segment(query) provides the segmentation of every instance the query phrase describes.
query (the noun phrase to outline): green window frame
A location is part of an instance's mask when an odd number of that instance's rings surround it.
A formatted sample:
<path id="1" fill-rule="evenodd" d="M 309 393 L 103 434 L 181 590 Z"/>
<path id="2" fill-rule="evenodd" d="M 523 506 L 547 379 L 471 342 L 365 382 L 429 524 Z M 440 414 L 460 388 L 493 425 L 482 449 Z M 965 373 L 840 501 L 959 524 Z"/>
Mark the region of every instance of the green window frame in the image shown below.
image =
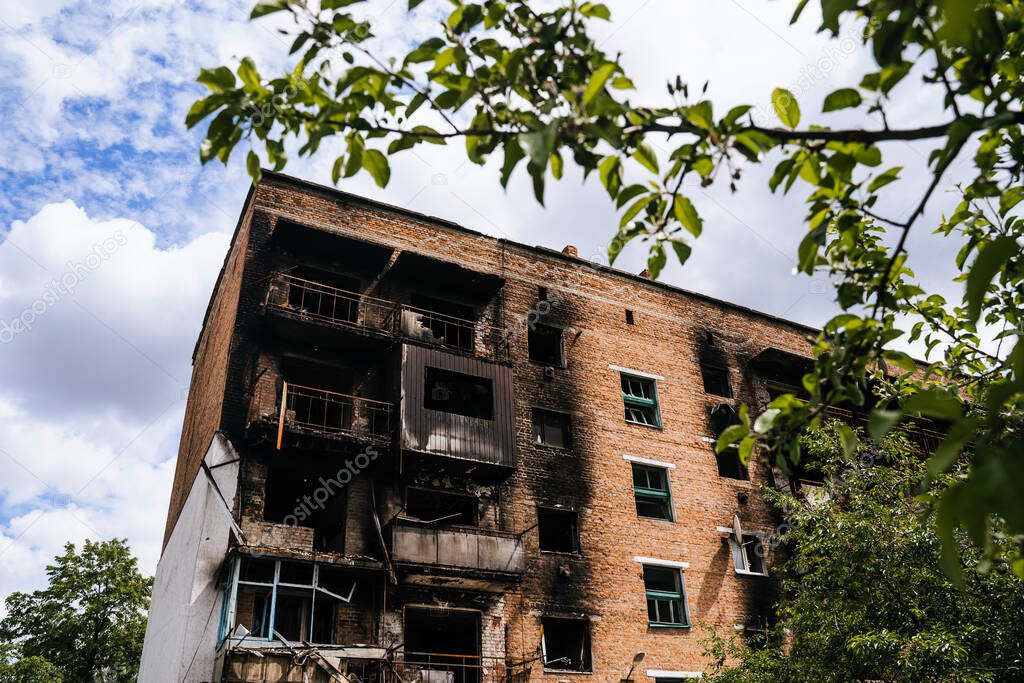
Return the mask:
<path id="1" fill-rule="evenodd" d="M 674 521 L 672 507 L 671 492 L 668 479 L 668 472 L 667 468 L 633 462 L 632 470 L 635 504 L 638 517 Z"/>
<path id="2" fill-rule="evenodd" d="M 624 406 L 624 414 L 626 422 L 656 428 L 662 427 L 657 391 L 656 380 L 652 378 L 620 373 L 620 382 Z"/>
<path id="3" fill-rule="evenodd" d="M 668 566 L 643 564 L 643 573 L 649 625 L 653 627 L 666 628 L 689 628 L 691 624 L 685 590 L 685 583 L 682 569 Z"/>

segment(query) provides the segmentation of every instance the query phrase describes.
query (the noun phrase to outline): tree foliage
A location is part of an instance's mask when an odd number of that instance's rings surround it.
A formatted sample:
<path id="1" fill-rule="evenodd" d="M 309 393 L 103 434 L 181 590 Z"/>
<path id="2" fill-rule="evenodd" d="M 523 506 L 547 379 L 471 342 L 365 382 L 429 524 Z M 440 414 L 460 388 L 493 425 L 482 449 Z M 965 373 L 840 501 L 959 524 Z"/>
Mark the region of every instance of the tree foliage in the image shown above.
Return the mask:
<path id="1" fill-rule="evenodd" d="M 452 0 L 449 16 L 415 48 L 397 56 L 378 53 L 370 20 L 358 16 L 360 0 L 261 0 L 251 13 L 254 19 L 273 14 L 292 18 L 294 69 L 267 78 L 251 59 L 200 71 L 198 79 L 211 93 L 193 104 L 185 120 L 190 127 L 210 118 L 199 158 L 226 162 L 236 145 L 247 144 L 247 169 L 258 180 L 262 163 L 281 170 L 287 162 L 286 147 L 311 156 L 328 137 L 344 139 L 344 152 L 332 162 L 335 183 L 365 170 L 383 188 L 390 178 L 389 157 L 421 145 L 459 143 L 477 165 L 498 154 L 503 186 L 517 168 L 525 168 L 542 203 L 548 181 L 561 179 L 568 163 L 598 178 L 621 215 L 608 250 L 612 261 L 631 240 L 647 241 L 649 273 L 656 277 L 671 255 L 685 262 L 705 226 L 684 182 L 738 184 L 749 165 L 774 164 L 769 187 L 782 194 L 800 187 L 806 196 L 805 232 L 797 252 L 799 272 L 829 274 L 842 313 L 826 323 L 814 349 L 817 362 L 803 381 L 806 397 L 782 396 L 730 434 L 746 454 L 765 446 L 783 468 L 800 460 L 800 433 L 820 422 L 825 405 L 848 404 L 872 413 L 871 436 L 880 436 L 906 416 L 942 420 L 950 435 L 931 459 L 930 474 L 946 472 L 966 448 L 971 465 L 967 476 L 946 491 L 938 507 L 939 528 L 950 549 L 955 528 L 965 528 L 980 547 L 988 547 L 992 520 L 1005 520 L 1011 533 L 1024 533 L 1024 441 L 1019 424 L 1024 397 L 1024 356 L 1020 311 L 1024 309 L 1024 225 L 1019 214 L 1024 164 L 1024 37 L 1021 0 L 821 0 L 821 31 L 837 39 L 841 23 L 856 27 L 878 66 L 828 95 L 820 106 L 824 114 L 861 115 L 863 125 L 847 129 L 804 124 L 803 111 L 816 106 L 779 87 L 770 96 L 781 127 L 756 125 L 748 104 L 723 111 L 701 90 L 667 74 L 667 96 L 660 102 L 633 102 L 633 84 L 617 57 L 601 50 L 589 33 L 592 24 L 610 19 L 608 7 L 594 2 L 531 3 L 526 0 Z M 949 301 L 922 286 L 907 265 L 908 239 L 952 163 L 969 158 L 960 205 L 932 229 L 963 246 L 951 265 L 965 289 L 962 300 Z M 906 218 L 886 216 L 879 207 L 903 172 L 885 163 L 884 151 L 891 143 L 929 140 L 934 148 L 921 170 L 927 178 L 915 197 L 914 208 Z M 890 125 L 887 112 L 912 78 L 939 93 L 943 111 L 936 121 L 915 127 Z M 926 344 L 931 362 L 924 370 L 893 344 Z M 798 22 L 809 0 L 797 1 L 792 21 Z M 947 554 L 943 565 L 951 572 L 960 564 Z"/>
<path id="2" fill-rule="evenodd" d="M 776 540 L 782 545 L 778 554 L 787 556 L 784 566 L 774 568 L 784 576 L 782 600 L 777 604 L 779 622 L 760 650 L 711 636 L 708 647 L 717 664 L 706 679 L 715 683 L 833 681 L 1020 681 L 1024 674 L 1024 583 L 1013 574 L 1007 556 L 1011 543 L 1000 533 L 990 560 L 984 559 L 963 533 L 954 538 L 962 552 L 963 584 L 955 584 L 937 566 L 942 550 L 934 516 L 928 514 L 936 496 L 957 485 L 964 472 L 960 466 L 936 479 L 928 496 L 917 496 L 927 471 L 921 459 L 900 436 L 889 436 L 876 445 L 861 446 L 851 455 L 844 454 L 841 431 L 832 427 L 801 438 L 807 456 L 822 464 L 828 476 L 824 491 L 811 502 L 772 490 L 765 491 L 786 519 Z"/>
<path id="3" fill-rule="evenodd" d="M 30 593 L 14 592 L 5 599 L 7 614 L 0 622 L 0 641 L 6 644 L 5 664 L 0 665 L 0 681 L 18 683 L 49 681 L 136 680 L 140 660 L 153 579 L 142 576 L 125 540 L 114 539 L 106 542 L 85 541 L 80 553 L 72 543 L 66 543 L 64 553 L 47 566 L 48 587 Z"/>

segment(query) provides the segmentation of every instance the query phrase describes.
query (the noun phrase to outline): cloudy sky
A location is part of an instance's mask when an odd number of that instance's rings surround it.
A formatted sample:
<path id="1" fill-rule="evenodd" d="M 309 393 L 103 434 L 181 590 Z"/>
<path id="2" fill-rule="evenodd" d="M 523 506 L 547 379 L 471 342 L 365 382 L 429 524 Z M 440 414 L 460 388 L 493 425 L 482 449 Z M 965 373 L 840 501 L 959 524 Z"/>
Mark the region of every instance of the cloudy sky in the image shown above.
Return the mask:
<path id="1" fill-rule="evenodd" d="M 228 165 L 199 166 L 197 151 L 201 133 L 183 129 L 184 112 L 205 90 L 193 81 L 199 69 L 253 56 L 265 74 L 283 66 L 289 41 L 274 31 L 273 21 L 249 23 L 247 1 L 206 3 L 172 0 L 4 2 L 0 10 L 0 112 L 5 146 L 0 185 L 0 594 L 42 586 L 44 566 L 69 539 L 128 537 L 146 572 L 154 571 L 159 552 L 194 343 L 207 299 L 248 187 L 241 155 Z M 718 107 L 751 102 L 771 122 L 769 96 L 774 86 L 788 87 L 800 97 L 806 121 L 826 122 L 818 112 L 825 93 L 854 84 L 872 66 L 850 26 L 838 42 L 816 35 L 813 11 L 794 28 L 787 25 L 794 2 L 755 0 L 635 0 L 610 3 L 615 21 L 595 29 L 602 48 L 621 54 L 646 103 L 663 102 L 665 79 L 679 74 L 698 89 L 706 79 Z M 691 289 L 809 324 L 820 324 L 834 311 L 827 281 L 792 275 L 803 212 L 800 195 L 783 199 L 766 192 L 764 171 L 753 171 L 738 194 L 692 187 L 692 197 L 705 218 L 705 230 L 687 267 L 668 267 L 664 279 Z M 572 242 L 585 257 L 603 254 L 617 219 L 595 179 L 583 184 L 575 173 L 550 188 L 547 209 L 534 203 L 525 178 L 515 178 L 505 194 L 495 175 L 464 162 L 457 149 L 433 148 L 393 160 L 392 184 L 382 192 L 362 174 L 343 188 L 522 242 L 558 248 Z M 385 0 L 368 5 L 382 49 L 395 51 L 420 40 L 446 3 L 430 0 L 408 16 L 404 0 Z M 886 149 L 887 161 L 911 168 L 886 207 L 893 215 L 907 215 L 926 181 L 921 169 L 930 146 L 899 144 Z M 889 115 L 894 128 L 942 121 L 937 93 L 914 82 L 901 86 Z M 956 295 L 938 261 L 949 250 L 922 231 L 913 237 L 914 266 L 925 283 Z M 325 144 L 322 156 L 290 164 L 286 172 L 328 184 L 333 147 Z M 639 272 L 646 256 L 637 244 L 616 265 Z M 953 199 L 941 192 L 930 218 Z"/>

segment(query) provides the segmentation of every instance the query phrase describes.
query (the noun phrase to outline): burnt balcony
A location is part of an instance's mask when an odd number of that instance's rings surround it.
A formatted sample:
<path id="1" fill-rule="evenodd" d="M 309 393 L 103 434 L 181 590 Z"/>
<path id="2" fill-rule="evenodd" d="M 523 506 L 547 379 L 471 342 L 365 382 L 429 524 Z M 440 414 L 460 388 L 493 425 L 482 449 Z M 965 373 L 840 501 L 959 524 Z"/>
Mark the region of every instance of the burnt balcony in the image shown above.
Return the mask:
<path id="1" fill-rule="evenodd" d="M 439 583 L 480 590 L 500 589 L 502 584 L 520 579 L 525 569 L 525 558 L 521 538 L 515 534 L 472 527 L 444 527 L 430 526 L 398 518 L 391 524 L 392 556 L 407 583 L 433 585 Z"/>
<path id="2" fill-rule="evenodd" d="M 391 403 L 325 389 L 281 382 L 270 376 L 260 378 L 253 393 L 249 419 L 250 429 L 258 427 L 269 433 L 280 449 L 288 436 L 292 441 L 305 437 L 331 442 L 350 442 L 387 446 L 391 443 L 393 407 Z"/>
<path id="3" fill-rule="evenodd" d="M 390 300 L 367 295 L 286 273 L 278 273 L 271 280 L 263 310 L 280 319 L 355 333 L 365 337 L 400 338 L 462 354 L 471 355 L 493 361 L 505 360 L 508 356 L 508 338 L 503 329 L 484 323 Z"/>

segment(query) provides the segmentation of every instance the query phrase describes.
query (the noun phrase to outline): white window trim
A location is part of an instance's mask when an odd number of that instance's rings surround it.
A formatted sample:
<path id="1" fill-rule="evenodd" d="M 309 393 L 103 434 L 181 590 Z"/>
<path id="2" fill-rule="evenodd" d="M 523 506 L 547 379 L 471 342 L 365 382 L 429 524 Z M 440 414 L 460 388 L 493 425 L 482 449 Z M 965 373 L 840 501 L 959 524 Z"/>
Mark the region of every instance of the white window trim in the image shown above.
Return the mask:
<path id="1" fill-rule="evenodd" d="M 688 562 L 683 562 L 670 560 L 666 560 L 640 556 L 634 556 L 634 561 L 641 564 L 663 567 L 674 568 L 682 570 L 686 570 L 690 566 Z"/>
<path id="2" fill-rule="evenodd" d="M 641 464 L 664 469 L 676 469 L 676 464 L 630 455 L 623 455 L 622 458 L 627 461 L 634 463 Z"/>
<path id="3" fill-rule="evenodd" d="M 615 365 L 609 365 L 608 369 L 624 374 L 636 377 L 654 380 L 657 381 L 663 381 L 666 377 L 638 370 L 623 367 Z"/>
<path id="4" fill-rule="evenodd" d="M 650 669 L 645 672 L 648 678 L 666 678 L 703 679 L 703 673 L 695 671 L 684 671 L 658 670 Z"/>
<path id="5" fill-rule="evenodd" d="M 769 577 L 769 575 L 766 557 L 761 560 L 764 567 L 764 572 L 754 572 L 747 570 L 736 569 L 734 560 L 733 562 L 734 571 L 737 575 L 757 577 Z M 716 530 L 721 537 L 727 539 L 730 544 L 730 556 L 733 550 L 732 545 L 736 542 L 733 536 L 733 528 L 721 526 L 716 526 Z M 744 530 L 744 536 L 755 536 L 759 538 L 763 544 L 770 535 L 763 532 Z"/>

